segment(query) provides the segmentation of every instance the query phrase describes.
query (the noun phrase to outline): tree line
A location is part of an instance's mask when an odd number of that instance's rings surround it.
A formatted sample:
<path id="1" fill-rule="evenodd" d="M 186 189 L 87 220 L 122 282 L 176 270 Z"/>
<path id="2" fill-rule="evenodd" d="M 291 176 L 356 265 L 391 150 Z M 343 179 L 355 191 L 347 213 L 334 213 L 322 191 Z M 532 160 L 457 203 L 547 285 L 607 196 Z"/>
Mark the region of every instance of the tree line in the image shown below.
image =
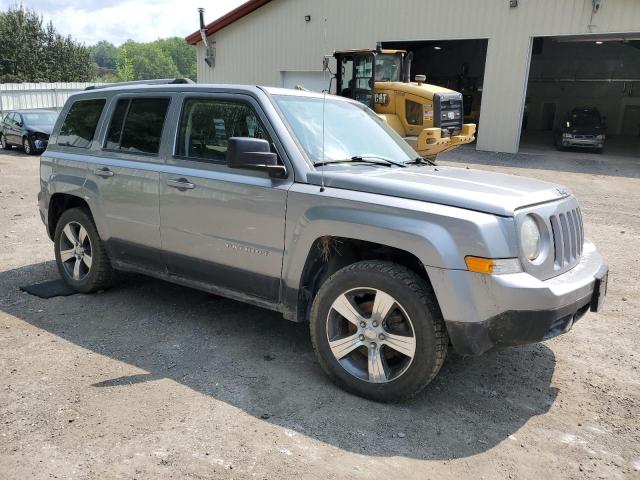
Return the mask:
<path id="1" fill-rule="evenodd" d="M 102 81 L 122 81 L 161 78 L 167 78 L 184 77 L 196 80 L 196 48 L 188 44 L 180 37 L 165 38 L 146 43 L 141 43 L 129 40 L 119 47 L 104 40 L 89 48 L 92 58 L 98 69 Z"/>
<path id="2" fill-rule="evenodd" d="M 118 47 L 106 41 L 101 41 L 92 46 L 86 46 L 58 32 L 51 22 L 45 25 L 40 14 L 34 10 L 18 5 L 0 13 L 0 83 L 41 82 L 80 82 L 97 81 L 106 82 L 179 77 L 196 78 L 196 48 L 187 44 L 182 38 L 176 37 L 141 43 L 130 40 Z"/>

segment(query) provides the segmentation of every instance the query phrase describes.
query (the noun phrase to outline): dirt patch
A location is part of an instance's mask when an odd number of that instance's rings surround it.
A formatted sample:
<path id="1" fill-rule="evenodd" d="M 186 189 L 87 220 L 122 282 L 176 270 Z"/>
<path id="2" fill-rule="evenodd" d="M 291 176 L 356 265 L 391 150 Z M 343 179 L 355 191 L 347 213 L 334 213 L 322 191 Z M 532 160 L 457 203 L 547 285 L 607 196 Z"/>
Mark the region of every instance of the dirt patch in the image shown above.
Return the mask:
<path id="1" fill-rule="evenodd" d="M 445 164 L 463 165 L 557 181 L 570 187 L 580 199 L 588 237 L 595 242 L 611 266 L 609 294 L 604 313 L 587 315 L 569 334 L 540 344 L 494 352 L 478 358 L 450 357 L 435 382 L 410 403 L 383 406 L 347 394 L 330 384 L 315 362 L 306 325 L 288 323 L 275 313 L 140 276 L 126 276 L 119 286 L 104 293 L 42 300 L 19 291 L 18 286 L 56 277 L 52 246 L 37 213 L 38 159 L 17 153 L 0 154 L 0 456 L 2 478 L 355 478 L 638 478 L 640 474 L 640 315 L 640 167 L 636 164 L 575 154 L 498 156 L 462 149 L 442 157 Z"/>

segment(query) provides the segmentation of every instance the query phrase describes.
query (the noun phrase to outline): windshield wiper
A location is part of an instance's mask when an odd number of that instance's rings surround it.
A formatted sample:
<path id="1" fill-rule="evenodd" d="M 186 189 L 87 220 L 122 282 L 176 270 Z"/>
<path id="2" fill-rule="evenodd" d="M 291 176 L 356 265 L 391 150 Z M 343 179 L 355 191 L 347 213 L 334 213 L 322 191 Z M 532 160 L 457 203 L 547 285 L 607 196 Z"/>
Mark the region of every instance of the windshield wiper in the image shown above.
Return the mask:
<path id="1" fill-rule="evenodd" d="M 397 162 L 388 158 L 374 155 L 358 155 L 351 157 L 351 161 L 359 161 L 380 160 L 386 162 L 391 165 L 393 165 L 404 168 L 407 166 L 401 162 Z"/>
<path id="2" fill-rule="evenodd" d="M 416 157 L 418 158 L 414 159 L 414 162 L 418 164 L 422 163 L 426 163 L 433 166 L 437 166 L 437 163 L 434 161 L 430 159 L 423 157 Z"/>
<path id="3" fill-rule="evenodd" d="M 350 158 L 338 160 L 330 160 L 315 162 L 313 166 L 322 166 L 330 164 L 347 163 L 367 163 L 382 164 L 381 161 L 388 165 L 393 165 L 404 168 L 406 165 L 402 163 L 391 160 L 384 157 L 377 156 L 373 155 L 357 155 Z"/>

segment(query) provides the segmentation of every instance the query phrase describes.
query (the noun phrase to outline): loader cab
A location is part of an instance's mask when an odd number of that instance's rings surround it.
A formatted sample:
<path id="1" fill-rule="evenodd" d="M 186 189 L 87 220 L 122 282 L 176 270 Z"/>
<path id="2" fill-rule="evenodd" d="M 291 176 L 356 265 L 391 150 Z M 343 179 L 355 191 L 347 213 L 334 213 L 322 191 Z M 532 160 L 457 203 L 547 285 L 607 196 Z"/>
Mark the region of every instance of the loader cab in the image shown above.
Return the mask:
<path id="1" fill-rule="evenodd" d="M 394 50 L 348 50 L 334 52 L 337 66 L 336 79 L 336 95 L 354 99 L 374 109 L 375 103 L 375 82 L 397 82 L 408 81 L 408 65 L 405 65 L 407 58 L 406 51 Z"/>

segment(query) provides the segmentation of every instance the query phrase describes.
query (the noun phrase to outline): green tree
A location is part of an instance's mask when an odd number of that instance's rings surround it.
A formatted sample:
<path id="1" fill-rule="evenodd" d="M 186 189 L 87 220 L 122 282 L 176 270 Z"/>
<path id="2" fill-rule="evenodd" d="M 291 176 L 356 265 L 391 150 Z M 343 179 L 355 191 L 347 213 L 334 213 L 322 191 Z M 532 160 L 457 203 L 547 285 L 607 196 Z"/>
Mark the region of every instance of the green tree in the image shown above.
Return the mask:
<path id="1" fill-rule="evenodd" d="M 9 7 L 6 12 L 0 13 L 0 81 L 49 82 L 90 81 L 94 76 L 94 70 L 88 49 L 70 37 L 64 37 L 57 32 L 51 23 L 44 27 L 40 16 L 36 11 L 20 6 Z"/>
<path id="2" fill-rule="evenodd" d="M 92 60 L 100 67 L 113 70 L 116 68 L 116 63 L 119 52 L 118 48 L 111 43 L 103 40 L 97 43 L 96 45 L 89 47 L 91 54 Z"/>
<path id="3" fill-rule="evenodd" d="M 172 58 L 181 77 L 186 77 L 195 80 L 197 76 L 197 68 L 196 47 L 193 46 L 186 43 L 184 39 L 177 37 L 172 37 L 170 38 L 157 40 L 156 42 L 163 51 Z"/>
<path id="4" fill-rule="evenodd" d="M 117 58 L 116 65 L 116 76 L 119 81 L 130 81 L 136 79 L 134 70 L 133 63 L 129 55 L 127 48 L 124 46 L 121 47 Z"/>
<path id="5" fill-rule="evenodd" d="M 175 64 L 170 56 L 162 50 L 156 42 L 146 43 L 139 43 L 129 40 L 121 48 L 126 50 L 132 62 L 135 79 L 141 80 L 146 79 L 171 78 L 179 76 L 179 73 Z"/>

